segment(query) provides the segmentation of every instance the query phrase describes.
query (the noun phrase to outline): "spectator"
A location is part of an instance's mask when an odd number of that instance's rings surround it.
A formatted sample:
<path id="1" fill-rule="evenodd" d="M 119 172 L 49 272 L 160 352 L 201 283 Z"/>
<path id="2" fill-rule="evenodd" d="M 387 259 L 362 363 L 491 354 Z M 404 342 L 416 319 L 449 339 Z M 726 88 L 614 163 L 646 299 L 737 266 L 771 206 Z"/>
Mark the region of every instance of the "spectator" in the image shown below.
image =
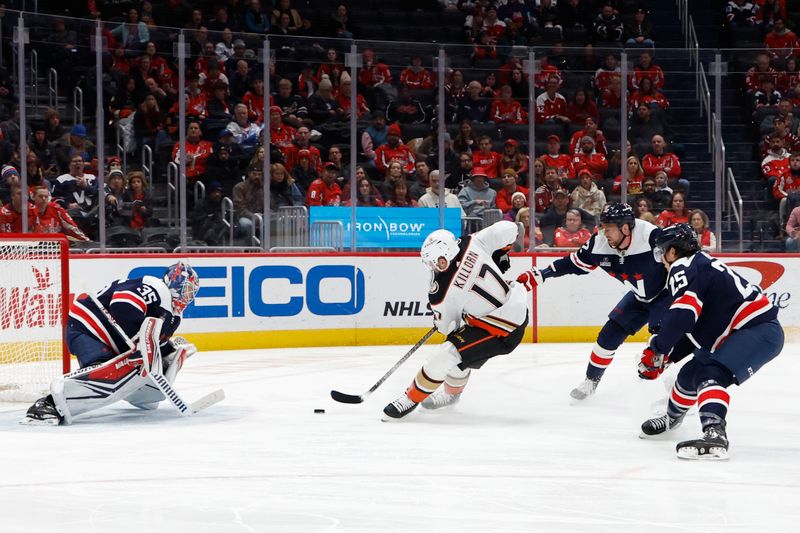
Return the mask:
<path id="1" fill-rule="evenodd" d="M 249 33 L 260 34 L 264 35 L 268 33 L 270 29 L 270 20 L 261 10 L 260 0 L 250 0 L 248 9 L 245 15 L 244 20 L 245 30 Z"/>
<path id="2" fill-rule="evenodd" d="M 652 218 L 654 222 L 655 219 L 652 215 L 653 206 L 651 201 L 643 195 L 635 199 L 633 206 L 634 214 L 637 219 L 643 219 Z M 648 179 L 652 186 L 654 187 L 654 182 L 652 179 Z M 646 215 L 650 215 L 649 217 Z"/>
<path id="3" fill-rule="evenodd" d="M 529 168 L 529 157 L 519 151 L 519 144 L 515 139 L 507 138 L 504 144 L 504 150 L 499 164 L 501 169 L 513 169 L 517 175 L 517 181 L 527 181 L 527 176 Z"/>
<path id="4" fill-rule="evenodd" d="M 263 123 L 264 117 L 265 94 L 263 77 L 254 77 L 251 82 L 251 89 L 244 94 L 242 98 L 242 103 L 246 106 L 248 113 L 248 119 L 253 122 L 259 125 Z"/>
<path id="5" fill-rule="evenodd" d="M 466 95 L 466 86 L 464 83 L 463 73 L 459 70 L 454 70 L 449 76 L 449 81 L 447 81 L 444 88 L 448 117 L 453 117 L 456 112 L 457 112 L 458 104 Z"/>
<path id="6" fill-rule="evenodd" d="M 776 19 L 779 18 L 786 20 L 787 14 L 786 4 L 784 0 L 756 0 L 759 7 L 757 16 L 757 20 L 768 29 L 774 25 Z"/>
<path id="7" fill-rule="evenodd" d="M 509 210 L 504 213 L 504 220 L 515 222 L 518 214 L 521 209 L 527 209 L 528 197 L 520 191 L 513 193 L 511 197 Z"/>
<path id="8" fill-rule="evenodd" d="M 777 113 L 773 116 L 768 115 L 762 122 L 760 126 L 760 131 L 763 133 L 769 131 L 769 124 L 777 118 L 781 119 L 786 123 L 787 129 L 791 132 L 798 132 L 798 124 L 800 124 L 800 118 L 794 116 L 792 102 L 788 99 L 781 99 L 777 105 Z"/>
<path id="9" fill-rule="evenodd" d="M 29 220 L 30 231 L 37 233 L 62 233 L 71 241 L 88 241 L 89 239 L 81 230 L 63 207 L 56 203 L 51 201 L 51 193 L 45 185 L 37 187 L 34 197 L 34 208 L 31 213 L 33 215 Z"/>
<path id="10" fill-rule="evenodd" d="M 323 167 L 321 154 L 318 148 L 312 145 L 310 139 L 312 134 L 307 126 L 302 126 L 297 129 L 295 137 L 289 148 L 285 150 L 287 163 L 286 165 L 290 172 L 293 170 L 299 159 L 299 151 L 306 149 L 309 153 L 311 167 L 315 169 L 317 173 L 320 173 Z M 303 186 L 307 187 L 308 183 Z"/>
<path id="11" fill-rule="evenodd" d="M 372 165 L 377 167 L 376 156 L 376 148 L 388 143 L 388 130 L 386 126 L 386 120 L 384 115 L 379 111 L 374 111 L 371 116 L 371 124 L 363 131 L 361 138 L 361 145 L 363 153 Z"/>
<path id="12" fill-rule="evenodd" d="M 280 107 L 282 121 L 293 128 L 299 127 L 308 117 L 308 112 L 305 99 L 298 94 L 293 93 L 292 88 L 292 83 L 289 79 L 283 78 L 278 83 L 278 90 L 274 97 L 274 106 Z"/>
<path id="13" fill-rule="evenodd" d="M 758 7 L 756 4 L 746 0 L 729 0 L 724 10 L 725 22 L 729 27 L 750 27 L 754 26 L 758 23 L 757 18 Z"/>
<path id="14" fill-rule="evenodd" d="M 251 164 L 248 169 L 247 177 L 245 181 L 238 183 L 233 190 L 233 194 L 234 214 L 238 222 L 238 228 L 241 233 L 247 235 L 254 231 L 254 215 L 258 213 L 264 213 L 263 166 L 256 164 Z"/>
<path id="15" fill-rule="evenodd" d="M 337 175 L 345 177 L 347 182 L 349 183 L 350 170 L 348 164 L 344 161 L 342 152 L 339 147 L 334 145 L 328 148 L 327 161 L 335 164 L 338 168 Z"/>
<path id="16" fill-rule="evenodd" d="M 592 16 L 586 3 L 579 0 L 562 0 L 558 3 L 559 17 L 558 19 L 564 29 L 578 29 L 591 28 L 592 20 Z"/>
<path id="17" fill-rule="evenodd" d="M 35 187 L 41 185 L 46 185 L 49 189 L 50 185 L 50 178 L 55 178 L 57 174 L 54 170 L 52 175 L 46 177 L 38 157 L 33 152 L 29 152 L 27 158 L 27 182 L 29 189 L 29 196 L 33 197 L 31 194 Z"/>
<path id="18" fill-rule="evenodd" d="M 399 161 L 391 161 L 389 164 L 383 180 L 380 185 L 380 190 L 384 200 L 388 200 L 394 192 L 396 182 L 404 178 L 404 173 L 402 165 Z"/>
<path id="19" fill-rule="evenodd" d="M 154 94 L 148 93 L 140 105 L 137 113 L 134 114 L 133 121 L 134 136 L 138 146 L 148 145 L 156 152 L 161 145 L 169 143 L 171 140 L 165 131 L 165 127 L 164 115 L 158 103 Z"/>
<path id="20" fill-rule="evenodd" d="M 777 82 L 777 72 L 770 65 L 770 56 L 765 53 L 759 53 L 756 58 L 756 61 L 754 66 L 747 70 L 745 77 L 745 86 L 748 93 L 752 94 L 759 90 L 762 76 L 771 76 Z"/>
<path id="21" fill-rule="evenodd" d="M 657 188 L 657 182 L 655 178 L 645 178 L 642 183 L 642 194 L 639 198 L 644 198 L 649 201 L 651 210 L 656 211 L 660 211 L 669 207 L 671 200 L 673 191 L 668 187 L 662 188 Z M 665 172 L 661 171 L 656 175 L 666 177 Z"/>
<path id="22" fill-rule="evenodd" d="M 218 181 L 211 181 L 206 188 L 206 194 L 201 202 L 197 203 L 191 214 L 191 219 L 192 238 L 196 240 L 205 242 L 208 246 L 221 246 L 225 244 L 225 240 L 228 229 L 222 218 L 221 207 L 222 200 L 224 196 L 223 187 Z"/>
<path id="23" fill-rule="evenodd" d="M 388 122 L 406 124 L 417 124 L 425 122 L 426 116 L 424 109 L 420 101 L 411 94 L 410 90 L 406 87 L 400 87 L 397 99 L 390 102 L 386 110 L 386 117 Z"/>
<path id="24" fill-rule="evenodd" d="M 392 85 L 392 76 L 390 71 L 386 64 L 376 61 L 374 50 L 366 49 L 362 53 L 363 67 L 359 70 L 358 77 L 358 83 L 367 89 L 366 96 L 373 109 L 385 109 L 389 101 L 395 99 L 397 95 L 395 88 Z"/>
<path id="25" fill-rule="evenodd" d="M 242 173 L 239 168 L 239 162 L 235 160 L 231 157 L 231 150 L 229 146 L 222 144 L 215 149 L 213 154 L 207 159 L 207 167 L 205 184 L 207 189 L 209 188 L 211 181 L 216 181 L 221 184 L 224 196 L 230 196 L 235 185 L 240 182 Z"/>
<path id="26" fill-rule="evenodd" d="M 704 211 L 697 209 L 692 211 L 690 219 L 690 224 L 696 233 L 703 251 L 711 252 L 716 251 L 716 237 L 709 227 L 709 220 L 708 216 Z"/>
<path id="27" fill-rule="evenodd" d="M 218 30 L 214 30 L 213 28 L 209 28 L 210 31 L 221 34 L 221 40 L 217 42 L 214 48 L 215 53 L 215 57 L 220 64 L 224 66 L 228 59 L 234 56 L 233 37 L 233 33 L 229 28 L 225 27 L 224 29 Z M 221 11 L 227 12 L 223 7 Z"/>
<path id="28" fill-rule="evenodd" d="M 527 123 L 527 116 L 520 103 L 512 99 L 512 88 L 505 84 L 499 91 L 499 98 L 494 100 L 491 106 L 490 113 L 491 120 L 499 124 L 523 124 Z"/>
<path id="29" fill-rule="evenodd" d="M 565 248 L 579 248 L 591 238 L 592 234 L 589 230 L 582 226 L 581 215 L 579 209 L 570 209 L 566 212 L 564 225 L 556 229 L 554 233 L 554 246 Z"/>
<path id="30" fill-rule="evenodd" d="M 304 204 L 305 196 L 287 170 L 285 166 L 279 163 L 271 164 L 270 183 L 270 209 L 275 210 L 281 207 L 290 206 L 301 206 Z"/>
<path id="31" fill-rule="evenodd" d="M 612 79 L 621 79 L 621 71 L 616 56 L 612 53 L 608 53 L 605 58 L 604 64 L 599 68 L 595 72 L 593 80 L 594 87 L 600 95 L 605 91 L 611 88 Z"/>
<path id="32" fill-rule="evenodd" d="M 527 188 L 523 187 L 518 184 L 518 173 L 512 168 L 507 168 L 503 171 L 502 180 L 502 186 L 499 190 L 496 197 L 496 207 L 506 214 L 512 209 L 512 198 L 515 194 L 519 193 L 525 196 L 525 205 L 527 205 L 527 199 L 529 191 Z"/>
<path id="33" fill-rule="evenodd" d="M 459 156 L 459 164 L 456 170 L 446 177 L 445 186 L 456 193 L 463 187 L 467 180 L 471 179 L 473 167 L 473 156 L 467 152 L 462 152 Z"/>
<path id="34" fill-rule="evenodd" d="M 440 199 L 439 193 L 440 177 L 440 172 L 437 170 L 432 170 L 429 176 L 430 186 L 426 189 L 426 193 L 418 200 L 418 207 L 438 208 Z M 455 195 L 448 188 L 444 188 L 444 206 L 447 208 L 460 208 L 462 216 L 465 214 L 459 198 Z"/>
<path id="35" fill-rule="evenodd" d="M 410 194 L 408 184 L 404 177 L 401 176 L 399 179 L 393 183 L 393 187 L 387 197 L 385 204 L 386 207 L 417 207 L 417 202 Z"/>
<path id="36" fill-rule="evenodd" d="M 68 172 L 57 177 L 53 184 L 53 195 L 56 200 L 60 200 L 66 209 L 80 209 L 86 212 L 92 211 L 96 204 L 98 196 L 96 177 L 91 174 L 84 173 L 85 162 L 81 155 L 75 154 L 70 161 Z"/>
<path id="37" fill-rule="evenodd" d="M 486 98 L 495 98 L 497 91 L 497 77 L 494 72 L 489 72 L 486 76 L 484 80 L 484 84 L 481 93 L 481 97 Z"/>
<path id="38" fill-rule="evenodd" d="M 353 32 L 354 30 L 348 14 L 348 8 L 343 4 L 338 5 L 336 11 L 331 16 L 330 21 L 334 31 L 334 37 L 342 39 L 353 39 Z"/>
<path id="39" fill-rule="evenodd" d="M 453 145 L 454 151 L 471 153 L 477 149 L 479 143 L 475 136 L 474 129 L 471 122 L 468 120 L 462 120 L 459 124 L 459 132 L 454 141 Z"/>
<path id="40" fill-rule="evenodd" d="M 289 29 L 293 32 L 299 31 L 303 26 L 303 21 L 299 11 L 291 6 L 291 0 L 278 0 L 276 3 L 276 8 L 272 10 L 271 19 L 271 25 L 277 25 L 282 15 L 285 14 L 289 16 Z"/>
<path id="41" fill-rule="evenodd" d="M 762 107 L 774 107 L 778 105 L 782 97 L 781 93 L 775 90 L 775 80 L 773 76 L 764 75 L 759 78 L 759 89 L 753 94 L 752 105 L 753 109 L 758 109 Z"/>
<path id="42" fill-rule="evenodd" d="M 634 71 L 630 79 L 629 87 L 633 90 L 640 89 L 642 81 L 646 78 L 650 79 L 654 90 L 658 90 L 663 88 L 665 83 L 665 76 L 661 67 L 652 62 L 652 53 L 649 51 L 642 51 L 639 57 L 639 63 L 634 67 Z"/>
<path id="43" fill-rule="evenodd" d="M 786 253 L 797 253 L 800 243 L 800 206 L 794 208 L 791 212 L 785 227 L 785 231 L 787 236 L 785 243 Z M 5 207 L 2 209 L 5 211 Z"/>
<path id="44" fill-rule="evenodd" d="M 378 171 L 385 174 L 388 169 L 388 164 L 393 160 L 399 161 L 404 172 L 409 173 L 414 172 L 415 156 L 409 147 L 403 143 L 400 137 L 401 131 L 399 124 L 393 124 L 387 128 L 387 143 L 379 146 L 375 152 L 375 165 Z"/>
<path id="45" fill-rule="evenodd" d="M 589 99 L 585 89 L 580 88 L 576 90 L 573 98 L 569 103 L 567 107 L 566 114 L 572 124 L 585 124 L 587 120 L 592 119 L 595 123 L 599 121 L 599 112 L 595 103 Z"/>
<path id="46" fill-rule="evenodd" d="M 47 140 L 46 134 L 46 130 L 43 124 L 39 124 L 32 127 L 32 134 L 28 146 L 30 150 L 37 158 L 45 173 L 50 177 L 55 177 L 58 173 L 56 161 L 54 144 Z"/>
<path id="47" fill-rule="evenodd" d="M 560 190 L 566 191 L 563 187 L 559 178 L 557 167 L 545 166 L 544 176 L 543 180 L 545 182 L 539 187 L 535 191 L 536 213 L 544 213 L 551 204 L 556 192 Z"/>
<path id="48" fill-rule="evenodd" d="M 61 123 L 60 113 L 56 109 L 50 108 L 46 108 L 44 115 L 44 121 L 45 135 L 48 142 L 55 142 L 61 139 L 65 132 L 64 126 Z"/>
<path id="49" fill-rule="evenodd" d="M 481 97 L 480 94 L 482 87 L 480 82 L 472 80 L 467 86 L 466 95 L 459 100 L 456 118 L 457 122 L 473 122 L 484 123 L 489 121 L 491 105 L 489 101 Z"/>
<path id="50" fill-rule="evenodd" d="M 593 22 L 593 39 L 595 43 L 617 43 L 621 42 L 624 28 L 623 23 L 620 18 L 616 15 L 612 6 L 608 4 L 604 4 Z"/>
<path id="51" fill-rule="evenodd" d="M 597 218 L 606 204 L 606 197 L 603 191 L 596 184 L 591 172 L 587 169 L 583 169 L 578 172 L 579 184 L 571 193 L 571 202 L 574 207 L 579 208 L 589 213 Z"/>
<path id="52" fill-rule="evenodd" d="M 629 139 L 632 143 L 637 144 L 652 143 L 652 139 L 657 136 L 663 137 L 667 132 L 667 128 L 664 122 L 659 118 L 653 115 L 652 109 L 645 103 L 641 102 L 638 106 L 635 113 L 632 118 L 629 133 Z"/>
<path id="53" fill-rule="evenodd" d="M 573 156 L 573 166 L 578 172 L 582 169 L 588 169 L 592 174 L 594 180 L 602 183 L 608 170 L 609 165 L 605 156 L 595 150 L 595 144 L 594 140 L 591 136 L 585 135 L 580 142 L 580 150 Z"/>
<path id="54" fill-rule="evenodd" d="M 495 41 L 501 38 L 506 28 L 506 23 L 498 18 L 497 13 L 497 8 L 493 5 L 489 5 L 486 9 L 482 30 L 484 32 L 491 36 Z"/>
<path id="55" fill-rule="evenodd" d="M 792 100 L 793 105 L 799 105 L 800 97 L 800 70 L 798 70 L 798 57 L 792 56 L 786 60 L 783 71 L 779 73 L 777 83 L 777 88 L 783 94 L 785 98 Z"/>
<path id="56" fill-rule="evenodd" d="M 764 47 L 773 58 L 785 60 L 794 55 L 800 55 L 800 44 L 795 33 L 788 29 L 783 18 L 778 17 L 774 19 L 773 30 L 766 34 L 764 41 Z"/>
<path id="57" fill-rule="evenodd" d="M 788 169 L 775 180 L 772 191 L 773 196 L 779 201 L 779 214 L 781 222 L 786 219 L 786 213 L 790 210 L 788 205 L 791 200 L 793 206 L 800 198 L 800 153 L 795 153 L 790 156 L 790 161 Z"/>
<path id="58" fill-rule="evenodd" d="M 358 168 L 356 174 L 357 178 L 356 183 L 357 183 L 356 206 L 361 207 L 383 207 L 384 203 L 380 193 L 365 174 L 362 166 Z M 352 206 L 347 186 L 344 192 L 345 201 L 343 205 Z M 359 177 L 359 169 L 361 175 Z"/>
<path id="59" fill-rule="evenodd" d="M 545 168 L 552 167 L 556 169 L 560 180 L 564 181 L 575 178 L 575 169 L 573 163 L 573 157 L 567 154 L 560 153 L 560 137 L 554 134 L 547 137 L 547 152 L 540 157 Z"/>
<path id="60" fill-rule="evenodd" d="M 643 104 L 652 107 L 658 107 L 665 110 L 669 107 L 669 101 L 662 93 L 656 90 L 650 78 L 645 77 L 640 80 L 639 88 L 630 95 L 629 101 L 631 109 L 636 109 Z"/>
<path id="61" fill-rule="evenodd" d="M 332 82 L 326 77 L 323 78 L 319 84 L 316 92 L 308 98 L 308 111 L 310 119 L 318 126 L 326 123 L 340 121 L 343 116 L 343 112 L 337 101 L 332 94 Z"/>
<path id="62" fill-rule="evenodd" d="M 339 93 L 336 99 L 340 109 L 342 110 L 342 119 L 350 121 L 351 105 L 351 78 L 347 72 L 343 72 L 341 76 Z M 371 112 L 363 96 L 357 93 L 356 96 L 356 118 L 360 119 Z"/>
<path id="63" fill-rule="evenodd" d="M 761 163 L 762 176 L 767 186 L 768 190 L 772 191 L 776 182 L 789 171 L 790 159 L 790 154 L 784 147 L 783 139 L 775 138 L 771 140 L 769 151 L 763 159 Z"/>
<path id="64" fill-rule="evenodd" d="M 207 103 L 207 116 L 209 120 L 205 123 L 207 128 L 213 124 L 218 124 L 223 125 L 228 123 L 232 118 L 232 109 L 227 99 L 227 85 L 221 81 L 216 81 L 212 89 L 212 94 Z"/>
<path id="65" fill-rule="evenodd" d="M 17 182 L 10 185 L 9 194 L 9 201 L 0 208 L 0 233 L 22 233 L 22 215 L 23 197 L 21 185 Z M 35 215 L 33 206 L 26 200 L 24 203 L 28 210 L 28 216 L 29 224 Z"/>
<path id="66" fill-rule="evenodd" d="M 479 138 L 478 142 L 479 150 L 472 153 L 473 165 L 473 169 L 481 168 L 487 177 L 491 179 L 496 179 L 500 176 L 502 155 L 492 150 L 492 142 L 490 136 L 484 135 Z"/>
<path id="67" fill-rule="evenodd" d="M 322 176 L 313 182 L 309 188 L 307 194 L 306 205 L 311 206 L 338 206 L 341 202 L 342 191 L 336 181 L 336 166 L 332 163 L 325 163 L 323 167 Z"/>
<path id="68" fill-rule="evenodd" d="M 439 169 L 439 144 L 435 130 L 432 135 L 424 139 L 418 146 L 417 158 L 423 156 L 430 169 Z M 443 133 L 444 155 L 444 171 L 445 175 L 450 175 L 459 165 L 459 154 L 452 149 L 453 142 L 448 132 Z"/>
<path id="69" fill-rule="evenodd" d="M 315 80 L 318 84 L 322 80 L 324 75 L 327 75 L 328 79 L 337 87 L 342 74 L 346 71 L 344 64 L 339 60 L 337 49 L 330 47 L 326 53 L 326 61 L 320 64 L 315 76 Z"/>
<path id="70" fill-rule="evenodd" d="M 664 170 L 670 179 L 678 179 L 681 175 L 681 170 L 680 161 L 674 153 L 667 151 L 667 144 L 664 138 L 660 135 L 654 135 L 651 140 L 651 152 L 645 155 L 642 161 L 645 176 L 653 177 L 658 170 Z"/>
<path id="71" fill-rule="evenodd" d="M 529 95 L 529 88 L 528 83 L 522 68 L 521 67 L 513 70 L 511 74 L 511 78 L 508 85 L 511 89 L 512 97 L 513 98 L 519 101 L 523 101 L 527 99 Z"/>
<path id="72" fill-rule="evenodd" d="M 760 149 L 760 154 L 761 158 L 766 156 L 773 138 L 779 138 L 783 140 L 784 146 L 789 152 L 793 152 L 800 151 L 800 139 L 795 135 L 789 131 L 785 118 L 778 115 L 772 117 L 773 131 L 763 139 Z"/>
<path id="73" fill-rule="evenodd" d="M 5 204 L 10 201 L 12 186 L 20 183 L 20 177 L 19 172 L 13 165 L 3 165 L 0 171 L 0 203 Z"/>
<path id="74" fill-rule="evenodd" d="M 409 187 L 411 197 L 415 200 L 418 200 L 426 191 L 430 184 L 429 180 L 430 168 L 426 160 L 418 160 L 415 164 L 415 172 L 414 174 L 415 180 Z"/>
<path id="75" fill-rule="evenodd" d="M 651 36 L 652 32 L 652 23 L 646 18 L 647 14 L 646 10 L 642 8 L 637 8 L 634 13 L 633 19 L 624 24 L 624 33 L 623 38 L 627 46 L 643 45 L 653 47 L 654 43 Z"/>
<path id="76" fill-rule="evenodd" d="M 302 148 L 294 152 L 293 163 L 291 166 L 291 175 L 294 181 L 298 183 L 303 190 L 308 190 L 312 183 L 319 179 L 319 173 L 312 160 L 314 158 L 309 149 Z"/>
<path id="77" fill-rule="evenodd" d="M 56 158 L 60 171 L 65 172 L 70 167 L 69 163 L 74 155 L 79 155 L 86 162 L 91 161 L 95 154 L 95 147 L 93 143 L 89 141 L 86 127 L 82 124 L 75 124 L 72 128 L 69 133 L 61 137 L 55 144 L 55 150 Z"/>
<path id="78" fill-rule="evenodd" d="M 140 229 L 146 226 L 150 225 L 153 212 L 152 205 L 152 197 L 145 183 L 143 171 L 133 171 L 128 173 L 127 180 L 127 188 L 123 197 L 124 202 L 130 205 L 131 212 L 131 216 L 129 224 L 132 229 Z"/>
<path id="79" fill-rule="evenodd" d="M 186 176 L 188 183 L 192 185 L 197 181 L 203 177 L 206 171 L 208 157 L 213 153 L 213 148 L 210 142 L 201 138 L 201 130 L 199 122 L 194 121 L 190 121 L 187 126 L 185 151 L 186 171 Z M 183 150 L 179 150 L 179 142 L 174 145 L 172 152 L 172 160 L 179 165 Z M 246 108 L 243 108 L 243 112 L 246 118 Z"/>
<path id="80" fill-rule="evenodd" d="M 607 109 L 620 109 L 622 100 L 621 87 L 621 78 L 617 77 L 612 77 L 609 82 L 609 87 L 601 92 L 601 96 L 600 107 Z"/>
<path id="81" fill-rule="evenodd" d="M 259 136 L 261 129 L 258 125 L 250 120 L 247 106 L 244 104 L 237 104 L 234 109 L 234 120 L 229 123 L 225 128 L 233 134 L 233 142 L 241 147 L 245 154 L 252 154 L 259 143 Z"/>
<path id="82" fill-rule="evenodd" d="M 143 51 L 147 43 L 150 39 L 149 30 L 147 24 L 140 20 L 138 10 L 131 7 L 127 13 L 127 21 L 122 23 L 112 30 L 111 33 L 115 38 L 119 40 L 121 46 L 130 51 Z"/>
<path id="83" fill-rule="evenodd" d="M 472 179 L 468 181 L 465 186 L 458 194 L 458 198 L 467 216 L 482 217 L 485 209 L 494 209 L 496 206 L 496 197 L 497 193 L 489 186 L 487 172 L 479 168 L 475 168 L 473 172 Z"/>
<path id="84" fill-rule="evenodd" d="M 579 144 L 580 141 L 583 137 L 588 136 L 594 140 L 595 146 L 595 150 L 599 153 L 607 157 L 608 153 L 606 145 L 606 139 L 602 131 L 597 128 L 597 122 L 591 118 L 586 118 L 584 128 L 574 133 L 571 137 L 569 151 L 570 154 L 575 154 L 579 152 L 581 148 Z"/>
<path id="85" fill-rule="evenodd" d="M 559 82 L 556 77 L 552 76 L 548 79 L 546 86 L 546 91 L 536 98 L 536 124 L 555 123 L 569 123 L 570 119 L 566 116 L 567 110 L 567 105 L 566 100 L 561 94 L 557 92 Z"/>
<path id="86" fill-rule="evenodd" d="M 285 157 L 292 151 L 293 142 L 297 135 L 297 130 L 292 126 L 283 123 L 282 116 L 282 109 L 277 106 L 270 106 L 270 141 L 277 146 Z"/>
<path id="87" fill-rule="evenodd" d="M 320 82 L 316 80 L 311 64 L 305 64 L 303 66 L 297 82 L 298 94 L 307 99 L 314 95 L 318 88 Z M 324 76 L 319 80 L 325 79 Z M 331 78 L 327 78 L 329 82 Z"/>
<path id="88" fill-rule="evenodd" d="M 125 180 L 124 175 L 121 169 L 115 168 L 109 172 L 106 181 L 105 195 L 107 218 L 111 225 L 128 226 L 130 220 L 131 210 L 131 206 L 125 204 L 124 196 L 125 192 Z"/>
<path id="89" fill-rule="evenodd" d="M 672 196 L 671 200 L 670 207 L 661 212 L 657 219 L 657 225 L 662 228 L 665 228 L 672 225 L 680 223 L 689 223 L 689 218 L 692 212 L 686 207 L 685 196 L 681 191 L 675 191 Z"/>
<path id="90" fill-rule="evenodd" d="M 411 58 L 411 65 L 402 71 L 400 77 L 400 86 L 408 88 L 410 90 L 424 90 L 433 89 L 436 84 L 430 72 L 422 66 L 422 56 L 414 54 Z"/>
<path id="91" fill-rule="evenodd" d="M 642 193 L 642 185 L 645 177 L 643 169 L 637 156 L 629 156 L 627 159 L 627 194 L 632 196 L 637 195 Z M 615 179 L 613 187 L 613 194 L 621 194 L 622 177 L 620 173 Z"/>

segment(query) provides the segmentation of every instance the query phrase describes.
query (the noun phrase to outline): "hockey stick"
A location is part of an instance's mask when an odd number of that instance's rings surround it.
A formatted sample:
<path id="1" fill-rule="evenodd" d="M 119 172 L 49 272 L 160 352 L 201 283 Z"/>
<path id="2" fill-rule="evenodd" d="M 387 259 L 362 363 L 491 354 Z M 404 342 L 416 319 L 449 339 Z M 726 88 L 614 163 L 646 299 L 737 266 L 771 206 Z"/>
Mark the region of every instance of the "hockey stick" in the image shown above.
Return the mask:
<path id="1" fill-rule="evenodd" d="M 387 372 L 366 392 L 360 395 L 349 395 L 335 390 L 331 390 L 331 395 L 332 399 L 340 403 L 357 404 L 361 403 L 372 393 L 389 377 L 435 333 L 438 329 L 434 326 Z"/>
<path id="2" fill-rule="evenodd" d="M 150 382 L 158 388 L 161 392 L 175 407 L 183 416 L 190 416 L 199 412 L 221 401 L 225 398 L 224 390 L 219 389 L 208 394 L 200 398 L 193 403 L 187 404 L 181 397 L 172 387 L 168 380 L 161 373 L 156 373 L 148 372 Z M 125 341 L 130 351 L 133 352 L 136 348 L 133 342 L 119 325 L 110 313 L 91 290 L 82 287 L 84 292 L 101 311 L 117 332 Z"/>

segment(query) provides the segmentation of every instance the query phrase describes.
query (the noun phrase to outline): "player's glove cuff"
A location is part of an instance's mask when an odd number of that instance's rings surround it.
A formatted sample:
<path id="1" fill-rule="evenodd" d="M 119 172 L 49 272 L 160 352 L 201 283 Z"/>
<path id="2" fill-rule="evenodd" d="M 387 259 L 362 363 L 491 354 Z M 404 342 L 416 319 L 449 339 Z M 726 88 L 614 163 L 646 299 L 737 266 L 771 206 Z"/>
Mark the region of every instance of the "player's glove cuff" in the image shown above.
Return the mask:
<path id="1" fill-rule="evenodd" d="M 531 292 L 535 286 L 541 285 L 544 281 L 542 273 L 535 267 L 530 270 L 524 272 L 517 277 L 517 282 L 523 284 L 528 292 Z"/>
<path id="2" fill-rule="evenodd" d="M 664 371 L 670 363 L 668 355 L 658 354 L 648 347 L 644 351 L 638 365 L 638 374 L 641 379 L 650 380 L 657 379 Z"/>

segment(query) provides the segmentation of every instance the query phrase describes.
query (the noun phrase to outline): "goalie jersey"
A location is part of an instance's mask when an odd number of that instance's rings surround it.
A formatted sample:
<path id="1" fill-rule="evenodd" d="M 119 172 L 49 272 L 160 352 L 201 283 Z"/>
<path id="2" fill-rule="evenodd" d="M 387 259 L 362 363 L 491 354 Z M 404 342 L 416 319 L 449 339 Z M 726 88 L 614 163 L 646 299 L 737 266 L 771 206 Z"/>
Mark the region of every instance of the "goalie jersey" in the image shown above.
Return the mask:
<path id="1" fill-rule="evenodd" d="M 749 283 L 742 277 L 720 261 L 701 252 L 688 257 L 681 258 L 671 265 L 668 280 L 668 287 L 674 300 L 663 319 L 659 334 L 653 339 L 651 348 L 659 354 L 669 354 L 675 348 L 675 361 L 699 348 L 713 352 L 720 347 L 734 330 L 776 319 L 778 311 L 764 294 L 759 286 Z"/>
<path id="2" fill-rule="evenodd" d="M 504 255 L 517 239 L 517 225 L 508 221 L 500 221 L 472 235 L 460 238 L 459 253 L 451 262 L 448 270 L 434 274 L 429 295 L 429 302 L 434 315 L 435 325 L 442 334 L 447 335 L 466 323 L 484 329 L 497 336 L 504 337 L 522 325 L 527 317 L 527 292 L 521 284 L 509 284 L 504 280 L 500 269 L 493 256 Z"/>
<path id="3" fill-rule="evenodd" d="M 182 317 L 173 314 L 171 296 L 168 288 L 160 278 L 145 275 L 142 279 L 116 280 L 104 288 L 97 294 L 97 298 L 131 340 L 135 343 L 141 326 L 146 316 L 164 319 L 161 335 L 163 345 L 177 329 Z M 90 297 L 84 296 L 73 301 L 69 313 L 69 327 L 76 328 L 96 338 L 118 354 L 128 351 L 128 345 L 102 310 L 98 309 Z"/>
<path id="4" fill-rule="evenodd" d="M 541 273 L 544 279 L 571 274 L 581 275 L 589 273 L 599 267 L 631 290 L 637 300 L 647 303 L 652 301 L 661 293 L 665 286 L 667 274 L 663 264 L 655 259 L 653 252 L 655 241 L 661 229 L 643 220 L 637 220 L 633 229 L 630 244 L 626 250 L 617 250 L 611 247 L 602 231 L 596 234 L 578 250 L 556 261 L 550 266 L 543 269 Z"/>

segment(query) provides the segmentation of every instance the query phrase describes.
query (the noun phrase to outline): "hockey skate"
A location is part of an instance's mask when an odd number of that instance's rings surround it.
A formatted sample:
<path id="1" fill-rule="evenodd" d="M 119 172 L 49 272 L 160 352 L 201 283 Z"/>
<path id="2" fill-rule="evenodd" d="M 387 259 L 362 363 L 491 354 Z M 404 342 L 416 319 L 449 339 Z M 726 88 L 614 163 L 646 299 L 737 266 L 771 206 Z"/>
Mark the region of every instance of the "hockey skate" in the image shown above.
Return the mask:
<path id="1" fill-rule="evenodd" d="M 63 418 L 56 408 L 51 394 L 36 401 L 28 410 L 24 419 L 20 420 L 20 424 L 27 425 L 59 425 Z"/>
<path id="2" fill-rule="evenodd" d="M 703 437 L 699 439 L 681 442 L 676 446 L 677 456 L 683 459 L 698 460 L 696 459 L 713 460 L 725 460 L 729 459 L 728 450 L 728 441 L 725 429 L 725 423 L 724 420 L 719 424 L 710 425 L 705 429 Z"/>
<path id="3" fill-rule="evenodd" d="M 669 430 L 677 428 L 682 423 L 685 413 L 677 418 L 667 414 L 647 420 L 641 426 L 641 431 L 640 438 L 644 439 L 650 437 L 661 435 Z"/>
<path id="4" fill-rule="evenodd" d="M 404 393 L 400 397 L 389 404 L 384 408 L 383 413 L 382 421 L 386 422 L 398 420 L 404 417 L 413 411 L 417 406 L 419 404 L 413 401 Z"/>
<path id="5" fill-rule="evenodd" d="M 600 379 L 594 380 L 587 377 L 585 380 L 570 392 L 570 396 L 575 401 L 581 401 L 594 394 L 595 391 L 599 383 Z"/>
<path id="6" fill-rule="evenodd" d="M 454 405 L 460 400 L 461 393 L 451 394 L 441 389 L 430 395 L 420 404 L 423 409 L 432 410 Z"/>

